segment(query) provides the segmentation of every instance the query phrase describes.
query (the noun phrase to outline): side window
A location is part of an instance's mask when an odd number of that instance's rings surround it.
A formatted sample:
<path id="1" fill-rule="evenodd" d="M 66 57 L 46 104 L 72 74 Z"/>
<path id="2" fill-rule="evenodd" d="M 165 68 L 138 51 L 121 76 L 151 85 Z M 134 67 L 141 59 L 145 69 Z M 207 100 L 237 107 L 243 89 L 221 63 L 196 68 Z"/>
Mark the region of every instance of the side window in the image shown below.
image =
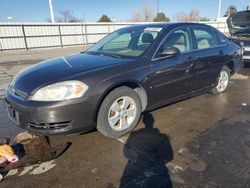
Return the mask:
<path id="1" fill-rule="evenodd" d="M 188 30 L 186 29 L 178 29 L 170 33 L 170 34 L 161 45 L 157 53 L 156 57 L 160 57 L 160 54 L 165 50 L 168 48 L 175 47 L 179 49 L 181 53 L 182 52 L 186 52 L 191 50 L 191 44 Z"/>
<path id="2" fill-rule="evenodd" d="M 213 47 L 217 45 L 217 43 L 212 33 L 212 31 L 210 31 L 204 28 L 201 28 L 197 29 L 193 29 L 197 44 L 198 49 L 204 49 Z"/>
<path id="3" fill-rule="evenodd" d="M 225 35 L 224 37 L 222 34 L 218 34 L 218 41 L 219 45 L 222 45 L 227 44 L 227 40 L 228 40 Z"/>

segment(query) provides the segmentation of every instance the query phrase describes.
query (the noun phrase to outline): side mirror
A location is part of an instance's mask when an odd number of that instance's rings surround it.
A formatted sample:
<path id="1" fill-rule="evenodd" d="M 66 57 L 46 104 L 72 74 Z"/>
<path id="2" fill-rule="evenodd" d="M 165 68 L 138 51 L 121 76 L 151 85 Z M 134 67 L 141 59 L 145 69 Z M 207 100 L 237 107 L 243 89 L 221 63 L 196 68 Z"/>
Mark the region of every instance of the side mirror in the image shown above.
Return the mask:
<path id="1" fill-rule="evenodd" d="M 171 47 L 166 49 L 160 54 L 160 57 L 164 57 L 169 56 L 177 55 L 181 53 L 179 49 L 175 47 Z"/>

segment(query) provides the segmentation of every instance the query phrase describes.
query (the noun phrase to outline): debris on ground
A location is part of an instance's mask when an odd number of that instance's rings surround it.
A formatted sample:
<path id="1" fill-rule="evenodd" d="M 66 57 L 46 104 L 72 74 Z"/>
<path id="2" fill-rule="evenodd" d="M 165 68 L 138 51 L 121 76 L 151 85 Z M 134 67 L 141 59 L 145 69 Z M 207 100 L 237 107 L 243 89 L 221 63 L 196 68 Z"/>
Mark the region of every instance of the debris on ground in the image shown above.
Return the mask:
<path id="1" fill-rule="evenodd" d="M 3 174 L 5 174 L 9 171 L 11 170 L 42 163 L 57 158 L 61 155 L 68 149 L 71 144 L 67 142 L 58 146 L 53 146 L 53 148 L 50 144 L 49 138 L 47 137 L 35 135 L 32 134 L 27 132 L 25 132 L 18 134 L 14 139 L 14 144 L 11 146 L 5 144 L 5 145 L 0 146 L 0 157 L 2 156 L 6 158 L 8 160 L 4 161 L 5 160 L 0 158 L 0 182 L 3 178 Z M 1 159 L 3 163 L 1 166 Z"/>

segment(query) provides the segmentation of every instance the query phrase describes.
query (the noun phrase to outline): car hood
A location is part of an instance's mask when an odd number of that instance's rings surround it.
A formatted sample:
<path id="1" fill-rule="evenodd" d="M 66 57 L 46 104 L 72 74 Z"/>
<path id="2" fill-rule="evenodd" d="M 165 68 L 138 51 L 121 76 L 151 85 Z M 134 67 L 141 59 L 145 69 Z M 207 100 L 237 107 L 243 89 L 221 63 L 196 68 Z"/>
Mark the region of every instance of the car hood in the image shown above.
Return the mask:
<path id="1" fill-rule="evenodd" d="M 227 20 L 227 22 L 230 34 L 233 35 L 250 35 L 250 11 L 240 11 L 242 12 L 237 12 L 230 16 Z"/>
<path id="2" fill-rule="evenodd" d="M 81 53 L 79 54 L 71 55 L 54 59 L 48 60 L 32 66 L 22 71 L 14 77 L 13 82 L 12 80 L 11 86 L 18 90 L 22 91 L 29 95 L 29 94 L 33 94 L 38 89 L 46 85 L 54 83 L 65 80 L 67 80 L 67 77 L 71 77 L 75 74 L 84 73 L 89 71 L 93 71 L 97 69 L 107 68 L 108 67 L 118 65 L 122 63 L 126 62 L 125 59 L 120 59 L 111 57 L 96 55 L 89 55 L 85 53 Z"/>

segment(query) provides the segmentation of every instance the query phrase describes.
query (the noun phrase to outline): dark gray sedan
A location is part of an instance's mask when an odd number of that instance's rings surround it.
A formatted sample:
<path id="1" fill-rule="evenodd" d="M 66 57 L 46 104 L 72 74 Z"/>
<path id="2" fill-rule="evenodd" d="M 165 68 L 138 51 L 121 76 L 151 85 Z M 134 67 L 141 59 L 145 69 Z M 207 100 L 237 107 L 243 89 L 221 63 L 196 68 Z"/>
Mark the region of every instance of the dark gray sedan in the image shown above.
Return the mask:
<path id="1" fill-rule="evenodd" d="M 242 65 L 242 48 L 230 40 L 214 28 L 203 24 L 187 23 L 165 23 L 163 24 L 155 24 L 134 26 L 117 30 L 96 43 L 86 51 L 78 54 L 57 58 L 40 63 L 25 70 L 16 75 L 6 91 L 6 104 L 11 120 L 21 127 L 29 131 L 45 135 L 82 133 L 96 128 L 103 134 L 109 137 L 118 137 L 132 130 L 137 124 L 143 111 L 153 109 L 189 97 L 208 92 L 215 94 L 224 92 L 228 86 L 230 78 Z"/>

